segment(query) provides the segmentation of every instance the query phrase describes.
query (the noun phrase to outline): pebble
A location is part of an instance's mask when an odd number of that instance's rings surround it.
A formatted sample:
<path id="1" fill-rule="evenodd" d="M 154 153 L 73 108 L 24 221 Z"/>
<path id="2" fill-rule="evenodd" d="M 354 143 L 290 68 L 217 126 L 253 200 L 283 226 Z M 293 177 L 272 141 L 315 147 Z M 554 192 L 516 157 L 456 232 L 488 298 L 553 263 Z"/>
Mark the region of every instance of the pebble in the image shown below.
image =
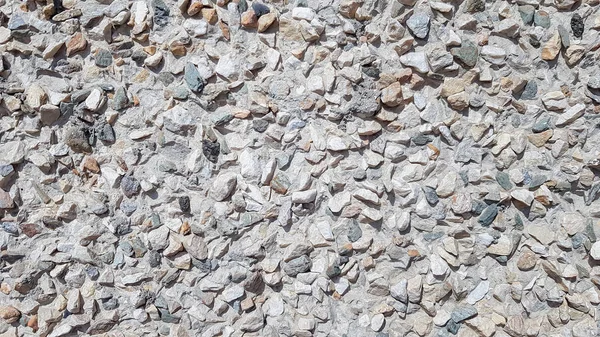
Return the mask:
<path id="1" fill-rule="evenodd" d="M 571 29 L 573 33 L 573 34 L 576 38 L 580 38 L 583 36 L 584 30 L 584 23 L 583 19 L 578 13 L 574 13 L 570 21 Z"/>
<path id="2" fill-rule="evenodd" d="M 112 64 L 113 60 L 112 53 L 111 55 L 110 51 L 104 49 L 100 49 L 96 54 L 95 59 L 95 64 L 100 67 L 108 67 Z"/>
<path id="3" fill-rule="evenodd" d="M 558 55 L 560 51 L 561 47 L 561 40 L 560 36 L 558 32 L 556 32 L 544 45 L 542 49 L 542 54 L 541 56 L 543 60 L 550 61 L 554 60 Z"/>
<path id="4" fill-rule="evenodd" d="M 488 226 L 493 222 L 496 217 L 498 213 L 498 208 L 496 204 L 491 204 L 484 209 L 479 217 L 478 222 L 483 226 Z"/>
<path id="5" fill-rule="evenodd" d="M 400 57 L 400 62 L 404 65 L 412 68 L 421 73 L 427 73 L 429 70 L 429 66 L 425 52 L 414 52 L 412 53 L 408 53 Z"/>
<path id="6" fill-rule="evenodd" d="M 213 183 L 210 191 L 213 198 L 218 201 L 222 201 L 229 197 L 233 192 L 236 186 L 237 178 L 235 174 L 231 173 L 226 173 L 216 177 Z"/>
<path id="7" fill-rule="evenodd" d="M 522 5 L 518 7 L 518 9 L 519 13 L 524 24 L 528 25 L 532 25 L 534 17 L 535 9 L 536 8 L 531 5 Z"/>
<path id="8" fill-rule="evenodd" d="M 304 273 L 309 271 L 312 265 L 311 261 L 306 255 L 302 255 L 302 256 L 295 258 L 284 264 L 283 269 L 285 273 L 289 276 L 294 277 L 301 273 Z"/>
<path id="9" fill-rule="evenodd" d="M 0 318 L 1 318 L 7 323 L 13 323 L 17 321 L 21 316 L 21 312 L 14 307 L 12 306 L 0 306 Z"/>
<path id="10" fill-rule="evenodd" d="M 140 192 L 140 184 L 137 179 L 129 175 L 127 175 L 122 178 L 120 183 L 121 189 L 126 197 L 131 198 L 136 195 Z"/>
<path id="11" fill-rule="evenodd" d="M 462 42 L 461 47 L 451 49 L 451 54 L 460 62 L 466 66 L 470 68 L 475 66 L 478 60 L 479 52 L 476 44 L 468 40 Z"/>
<path id="12" fill-rule="evenodd" d="M 75 34 L 67 41 L 66 46 L 66 54 L 67 56 L 71 56 L 74 54 L 84 50 L 87 46 L 87 41 L 83 34 L 81 32 Z"/>
<path id="13" fill-rule="evenodd" d="M 188 86 L 193 92 L 200 93 L 203 91 L 205 85 L 203 80 L 198 71 L 195 65 L 189 62 L 185 66 L 185 70 L 184 77 L 185 81 Z"/>
<path id="14" fill-rule="evenodd" d="M 429 32 L 430 17 L 425 13 L 419 12 L 412 15 L 406 22 L 409 29 L 417 38 L 424 39 L 426 38 Z"/>
<path id="15" fill-rule="evenodd" d="M 536 26 L 539 26 L 543 28 L 549 28 L 551 23 L 549 14 L 545 11 L 541 10 L 537 10 L 534 15 L 534 22 Z"/>
<path id="16" fill-rule="evenodd" d="M 452 311 L 451 316 L 451 320 L 456 323 L 460 323 L 468 319 L 475 317 L 478 313 L 477 309 L 474 306 L 470 305 L 464 305 L 456 308 Z"/>
<path id="17" fill-rule="evenodd" d="M 595 242 L 591 247 L 590 252 L 590 256 L 595 260 L 600 260 L 600 242 Z"/>

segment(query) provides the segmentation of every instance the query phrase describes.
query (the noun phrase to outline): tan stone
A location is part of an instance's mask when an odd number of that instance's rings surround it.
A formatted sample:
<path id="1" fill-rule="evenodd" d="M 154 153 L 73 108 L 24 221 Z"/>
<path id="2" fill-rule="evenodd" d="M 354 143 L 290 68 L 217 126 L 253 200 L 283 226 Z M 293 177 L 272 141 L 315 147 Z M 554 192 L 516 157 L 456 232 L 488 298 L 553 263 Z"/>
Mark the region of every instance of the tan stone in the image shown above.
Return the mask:
<path id="1" fill-rule="evenodd" d="M 82 164 L 84 171 L 88 171 L 94 173 L 98 173 L 100 172 L 100 168 L 98 162 L 94 158 L 90 156 L 86 156 L 84 159 Z"/>
<path id="2" fill-rule="evenodd" d="M 202 16 L 209 24 L 214 25 L 218 20 L 218 16 L 216 10 L 213 8 L 202 8 L 201 10 L 201 14 Z"/>
<path id="3" fill-rule="evenodd" d="M 399 106 L 402 102 L 402 90 L 400 82 L 395 82 L 383 89 L 381 95 L 381 100 L 383 104 L 392 107 Z"/>
<path id="4" fill-rule="evenodd" d="M 275 13 L 271 12 L 261 16 L 258 20 L 258 32 L 263 32 L 267 30 L 276 20 L 277 19 L 277 15 Z"/>
<path id="5" fill-rule="evenodd" d="M 454 94 L 448 97 L 447 99 L 449 106 L 456 110 L 463 110 L 467 108 L 468 106 L 468 95 L 464 92 L 459 92 L 461 93 Z"/>
<path id="6" fill-rule="evenodd" d="M 450 78 L 446 77 L 442 86 L 441 95 L 441 96 L 446 98 L 450 96 L 464 91 L 465 90 L 465 86 L 464 81 L 460 78 Z"/>
<path id="7" fill-rule="evenodd" d="M 26 98 L 25 103 L 32 109 L 37 110 L 46 102 L 47 98 L 47 94 L 41 86 L 37 84 L 31 84 L 27 89 L 26 94 Z"/>
<path id="8" fill-rule="evenodd" d="M 56 121 L 60 116 L 61 115 L 59 107 L 49 104 L 45 104 L 40 107 L 40 119 L 43 125 L 50 125 Z"/>
<path id="9" fill-rule="evenodd" d="M 227 40 L 229 41 L 230 39 L 230 31 L 229 27 L 224 21 L 220 20 L 219 22 L 219 26 L 222 32 L 223 37 Z"/>
<path id="10" fill-rule="evenodd" d="M 203 7 L 202 1 L 200 0 L 192 0 L 187 10 L 187 14 L 190 16 L 193 16 L 200 12 Z"/>
<path id="11" fill-rule="evenodd" d="M 339 6 L 339 12 L 342 16 L 353 19 L 358 8 L 362 5 L 362 1 L 352 0 L 341 0 Z"/>
<path id="12" fill-rule="evenodd" d="M 21 314 L 19 310 L 12 306 L 1 306 L 0 309 L 0 316 L 5 322 L 10 324 L 11 323 L 15 322 L 20 318 Z"/>
<path id="13" fill-rule="evenodd" d="M 241 24 L 243 27 L 250 28 L 257 28 L 258 26 L 258 20 L 254 11 L 250 9 L 242 14 L 241 17 Z"/>
<path id="14" fill-rule="evenodd" d="M 535 253 L 529 249 L 528 248 L 524 248 L 519 257 L 517 261 L 517 267 L 521 270 L 529 270 L 533 268 L 536 264 L 538 259 Z"/>
<path id="15" fill-rule="evenodd" d="M 528 135 L 528 139 L 530 143 L 531 143 L 537 147 L 541 147 L 551 138 L 553 134 L 553 130 L 551 129 L 540 133 L 536 133 Z"/>
<path id="16" fill-rule="evenodd" d="M 580 45 L 571 45 L 565 52 L 564 56 L 566 61 L 567 65 L 572 66 L 579 62 L 584 56 L 586 51 L 585 47 L 584 47 Z"/>
<path id="17" fill-rule="evenodd" d="M 279 20 L 279 31 L 281 38 L 285 40 L 304 41 L 301 31 L 302 27 L 298 21 L 288 18 L 281 17 Z"/>
<path id="18" fill-rule="evenodd" d="M 550 61 L 555 59 L 559 53 L 561 48 L 561 41 L 560 36 L 558 32 L 555 32 L 555 33 L 544 45 L 542 49 L 542 55 L 541 55 L 543 60 Z"/>

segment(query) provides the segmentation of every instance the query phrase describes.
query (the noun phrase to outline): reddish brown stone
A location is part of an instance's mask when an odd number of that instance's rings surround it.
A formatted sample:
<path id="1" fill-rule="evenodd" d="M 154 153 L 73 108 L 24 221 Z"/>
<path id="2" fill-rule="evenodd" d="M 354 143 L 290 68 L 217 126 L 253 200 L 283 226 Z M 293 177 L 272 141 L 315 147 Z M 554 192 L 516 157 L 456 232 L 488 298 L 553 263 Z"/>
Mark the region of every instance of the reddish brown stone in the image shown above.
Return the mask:
<path id="1" fill-rule="evenodd" d="M 77 33 L 71 37 L 67 43 L 66 48 L 67 57 L 68 56 L 70 56 L 85 49 L 87 45 L 87 42 L 85 38 L 81 32 Z"/>

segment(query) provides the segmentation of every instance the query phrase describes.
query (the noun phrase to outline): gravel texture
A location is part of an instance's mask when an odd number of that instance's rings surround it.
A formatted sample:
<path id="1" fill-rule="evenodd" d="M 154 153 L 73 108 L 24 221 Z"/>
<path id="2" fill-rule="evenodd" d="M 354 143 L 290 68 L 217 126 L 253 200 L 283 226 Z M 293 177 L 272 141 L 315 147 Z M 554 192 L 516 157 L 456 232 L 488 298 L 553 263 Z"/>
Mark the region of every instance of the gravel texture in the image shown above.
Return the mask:
<path id="1" fill-rule="evenodd" d="M 0 336 L 274 336 L 593 337 L 600 335 L 600 120 L 600 0 L 439 0 L 277 0 L 269 1 L 225 0 L 0 0 Z"/>

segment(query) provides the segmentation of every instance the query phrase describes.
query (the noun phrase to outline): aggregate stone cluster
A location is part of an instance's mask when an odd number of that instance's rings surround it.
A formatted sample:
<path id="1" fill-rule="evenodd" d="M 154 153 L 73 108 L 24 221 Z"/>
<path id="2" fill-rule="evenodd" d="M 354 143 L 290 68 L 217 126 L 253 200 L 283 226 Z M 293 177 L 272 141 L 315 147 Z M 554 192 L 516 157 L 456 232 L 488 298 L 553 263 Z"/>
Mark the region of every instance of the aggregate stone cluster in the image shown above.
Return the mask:
<path id="1" fill-rule="evenodd" d="M 145 0 L 0 0 L 0 336 L 275 336 L 592 337 L 600 335 L 600 0 Z"/>

